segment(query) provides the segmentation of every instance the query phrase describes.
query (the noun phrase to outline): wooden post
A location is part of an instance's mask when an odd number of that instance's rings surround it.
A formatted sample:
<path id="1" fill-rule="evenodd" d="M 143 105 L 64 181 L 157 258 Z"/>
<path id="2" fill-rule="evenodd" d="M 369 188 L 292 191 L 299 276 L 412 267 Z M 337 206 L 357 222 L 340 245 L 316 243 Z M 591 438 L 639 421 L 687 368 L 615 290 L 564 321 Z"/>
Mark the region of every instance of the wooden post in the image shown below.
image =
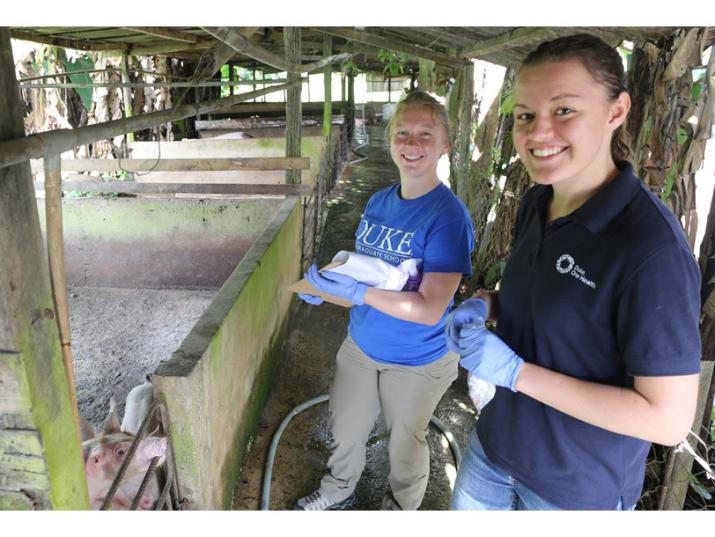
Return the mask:
<path id="1" fill-rule="evenodd" d="M 287 90 L 286 109 L 286 157 L 301 157 L 301 150 L 302 113 L 301 100 L 301 84 Z M 301 58 L 301 29 L 297 27 L 284 27 L 284 40 L 287 62 L 300 64 Z M 301 184 L 301 170 L 288 170 L 286 174 L 286 184 Z M 288 83 L 301 79 L 301 74 L 288 72 Z"/>
<path id="2" fill-rule="evenodd" d="M 29 164 L 22 164 L 0 168 L 0 251 L 6 253 L 0 257 L 0 397 L 0 508 L 53 509 L 89 509 L 88 493 L 84 476 L 83 460 L 72 412 L 51 290 L 47 259 L 45 255 Z M 0 140 L 21 138 L 24 134 L 22 107 L 15 78 L 9 28 L 0 28 Z"/>
<path id="3" fill-rule="evenodd" d="M 128 87 L 124 87 L 123 91 L 125 118 L 133 117 L 132 90 Z M 129 56 L 126 52 L 122 54 L 121 73 L 122 83 L 130 83 L 129 72 Z M 125 134 L 127 145 L 134 142 L 134 132 L 130 132 Z"/>
<path id="4" fill-rule="evenodd" d="M 323 127 L 322 134 L 326 141 L 326 151 L 329 146 L 329 142 L 332 118 L 332 64 L 327 64 L 324 69 L 324 98 Z M 323 43 L 323 55 L 326 57 L 332 55 L 332 37 L 325 35 Z"/>
<path id="5" fill-rule="evenodd" d="M 391 97 L 392 87 L 392 79 L 391 74 L 388 70 L 387 76 L 387 80 L 388 98 L 388 103 L 392 103 Z"/>
<path id="6" fill-rule="evenodd" d="M 347 76 L 347 91 L 348 95 L 347 100 L 347 111 L 345 119 L 347 124 L 347 131 L 348 141 L 351 143 L 353 139 L 355 126 L 355 113 L 354 90 L 354 75 L 351 69 Z"/>
<path id="7" fill-rule="evenodd" d="M 474 65 L 470 63 L 461 69 L 456 85 L 458 92 L 455 96 L 457 100 L 456 105 L 456 124 L 453 129 L 454 137 L 451 153 L 450 179 L 452 187 L 456 194 L 463 197 L 467 189 L 467 183 L 469 179 L 469 172 L 471 157 L 469 150 L 472 127 L 472 111 L 474 100 L 474 87 L 473 83 L 474 73 Z"/>

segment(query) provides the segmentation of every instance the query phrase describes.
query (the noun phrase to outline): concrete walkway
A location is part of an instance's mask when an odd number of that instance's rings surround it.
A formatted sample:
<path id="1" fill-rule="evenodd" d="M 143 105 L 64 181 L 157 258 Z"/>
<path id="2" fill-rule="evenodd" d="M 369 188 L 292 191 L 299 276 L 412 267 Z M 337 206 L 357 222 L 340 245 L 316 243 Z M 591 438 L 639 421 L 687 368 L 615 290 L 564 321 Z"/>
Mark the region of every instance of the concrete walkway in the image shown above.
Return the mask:
<path id="1" fill-rule="evenodd" d="M 295 311 L 285 350 L 285 356 L 272 393 L 261 417 L 258 434 L 244 466 L 233 504 L 235 510 L 259 510 L 264 466 L 273 435 L 282 420 L 295 407 L 317 396 L 328 393 L 334 369 L 335 355 L 347 332 L 349 310 L 330 304 L 310 306 L 301 302 Z M 328 402 L 306 409 L 293 419 L 281 438 L 274 462 L 270 509 L 275 510 L 290 509 L 298 498 L 315 490 L 324 472 L 329 453 Z M 319 262 L 320 266 L 328 263 L 338 250 L 354 250 L 354 233 L 368 198 L 375 192 L 399 180 L 398 172 L 384 147 L 383 128 L 369 128 L 370 146 L 366 150 L 368 158 L 346 168 L 333 192 Z M 354 509 L 365 510 L 379 509 L 382 497 L 388 486 L 387 436 L 381 417 L 368 440 L 366 468 L 356 490 L 358 501 Z M 434 428 L 430 427 L 431 472 L 427 491 L 421 509 L 434 510 L 447 509 L 455 473 L 454 460 L 445 438 Z M 454 434 L 463 450 L 466 437 L 474 424 L 475 412 L 466 392 L 466 373 L 460 369 L 460 376 L 444 396 L 435 413 Z"/>

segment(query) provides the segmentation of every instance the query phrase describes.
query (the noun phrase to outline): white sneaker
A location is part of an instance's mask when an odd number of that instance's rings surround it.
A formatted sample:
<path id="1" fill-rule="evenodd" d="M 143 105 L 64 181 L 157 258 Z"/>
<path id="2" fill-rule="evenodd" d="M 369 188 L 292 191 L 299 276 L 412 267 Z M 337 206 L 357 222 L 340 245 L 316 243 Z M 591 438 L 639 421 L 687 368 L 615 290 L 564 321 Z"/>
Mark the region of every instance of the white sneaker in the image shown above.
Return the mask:
<path id="1" fill-rule="evenodd" d="M 293 510 L 315 511 L 340 510 L 346 510 L 353 506 L 356 499 L 355 494 L 352 494 L 347 498 L 339 502 L 334 501 L 321 494 L 319 490 L 316 491 L 298 500 L 294 505 Z"/>

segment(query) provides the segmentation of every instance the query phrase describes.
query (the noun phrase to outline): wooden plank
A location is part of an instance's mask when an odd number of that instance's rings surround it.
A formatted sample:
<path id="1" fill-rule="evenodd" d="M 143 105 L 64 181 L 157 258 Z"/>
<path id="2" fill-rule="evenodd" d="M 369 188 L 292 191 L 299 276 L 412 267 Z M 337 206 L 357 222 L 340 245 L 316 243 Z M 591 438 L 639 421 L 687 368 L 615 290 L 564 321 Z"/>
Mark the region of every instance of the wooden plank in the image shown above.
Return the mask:
<path id="1" fill-rule="evenodd" d="M 24 428 L 29 429 L 34 427 L 32 419 L 32 407 L 29 383 L 22 359 L 18 352 L 0 351 L 0 384 L 2 388 L 0 392 L 0 428 Z"/>
<path id="2" fill-rule="evenodd" d="M 540 42 L 548 38 L 552 38 L 560 35 L 564 35 L 564 29 L 524 27 L 514 29 L 499 35 L 479 41 L 473 45 L 465 48 L 459 54 L 467 58 L 474 58 L 488 55 L 492 53 L 508 49 Z"/>
<path id="3" fill-rule="evenodd" d="M 13 38 L 60 47 L 89 51 L 97 51 L 120 50 L 126 49 L 126 46 L 116 43 L 104 42 L 92 40 L 87 40 L 69 39 L 47 36 L 42 34 L 16 29 L 9 30 Z"/>
<path id="4" fill-rule="evenodd" d="M 42 456 L 44 452 L 40 436 L 36 430 L 0 430 L 0 454 L 11 455 L 21 455 Z"/>
<path id="5" fill-rule="evenodd" d="M 62 161 L 62 171 L 83 172 L 100 171 L 115 172 L 122 171 L 131 172 L 154 171 L 221 171 L 244 170 L 306 170 L 310 168 L 310 159 L 306 157 L 263 157 L 259 158 L 227 158 L 205 159 L 147 159 L 102 159 L 68 160 Z M 42 173 L 42 160 L 36 159 L 31 161 L 32 173 Z"/>
<path id="6" fill-rule="evenodd" d="M 149 35 L 161 37 L 177 41 L 193 44 L 199 43 L 201 40 L 199 37 L 192 34 L 188 34 L 165 28 L 151 27 L 124 27 L 127 29 Z"/>
<path id="7" fill-rule="evenodd" d="M 306 195 L 310 193 L 312 186 L 305 184 L 294 185 L 278 184 L 241 184 L 219 183 L 194 184 L 184 183 L 152 183 L 121 181 L 62 181 L 62 191 L 94 192 L 101 193 L 112 192 L 134 194 L 215 194 L 240 195 L 270 195 L 291 196 Z M 43 182 L 35 182 L 35 190 L 43 190 Z"/>
<path id="8" fill-rule="evenodd" d="M 30 457 L 19 455 L 0 455 L 0 488 L 49 490 L 50 486 L 46 464 L 44 457 Z"/>
<path id="9" fill-rule="evenodd" d="M 0 490 L 0 511 L 16 511 L 33 510 L 37 509 L 32 497 L 25 492 L 18 491 Z"/>
<path id="10" fill-rule="evenodd" d="M 342 53 L 324 59 L 316 63 L 301 65 L 301 56 L 299 52 L 295 58 L 284 58 L 269 51 L 253 43 L 231 27 L 201 27 L 207 32 L 239 53 L 286 72 L 293 73 L 312 72 L 321 69 L 326 65 L 332 63 L 339 63 L 352 57 L 353 53 Z M 288 28 L 284 26 L 284 35 Z"/>
<path id="11" fill-rule="evenodd" d="M 326 33 L 367 44 L 372 46 L 389 49 L 398 52 L 402 52 L 415 57 L 428 59 L 440 64 L 456 67 L 460 67 L 464 65 L 464 60 L 455 56 L 451 56 L 400 41 L 390 39 L 363 31 L 339 27 L 315 27 L 314 30 Z"/>

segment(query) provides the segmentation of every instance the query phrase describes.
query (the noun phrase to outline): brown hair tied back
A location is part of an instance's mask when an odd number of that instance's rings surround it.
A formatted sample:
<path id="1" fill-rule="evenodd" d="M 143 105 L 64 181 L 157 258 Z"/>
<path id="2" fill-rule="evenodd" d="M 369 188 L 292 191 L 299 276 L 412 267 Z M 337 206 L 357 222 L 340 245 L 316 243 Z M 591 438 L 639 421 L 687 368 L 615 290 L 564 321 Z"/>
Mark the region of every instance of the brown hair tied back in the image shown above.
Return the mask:
<path id="1" fill-rule="evenodd" d="M 607 90 L 609 100 L 615 100 L 623 91 L 627 91 L 625 81 L 625 74 L 621 57 L 617 51 L 599 38 L 589 34 L 577 34 L 563 37 L 542 43 L 523 60 L 521 67 L 571 60 L 578 60 L 598 83 L 602 84 Z M 614 131 L 611 142 L 611 153 L 615 162 L 628 160 L 631 154 L 630 139 L 624 124 Z"/>

